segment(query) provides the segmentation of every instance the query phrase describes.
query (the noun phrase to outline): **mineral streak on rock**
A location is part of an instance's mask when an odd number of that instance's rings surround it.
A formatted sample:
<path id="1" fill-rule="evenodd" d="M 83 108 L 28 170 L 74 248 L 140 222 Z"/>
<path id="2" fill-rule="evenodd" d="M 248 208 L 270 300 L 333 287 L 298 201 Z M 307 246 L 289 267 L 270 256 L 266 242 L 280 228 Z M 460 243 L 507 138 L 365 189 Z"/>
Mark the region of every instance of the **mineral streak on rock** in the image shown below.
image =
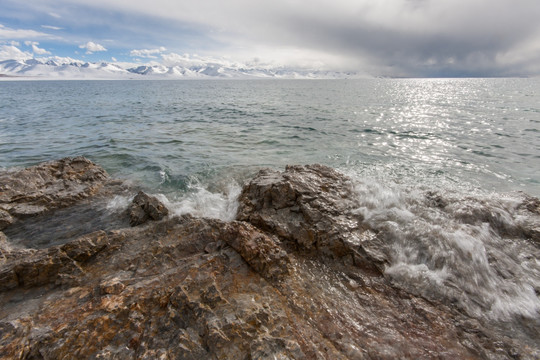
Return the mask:
<path id="1" fill-rule="evenodd" d="M 288 167 L 285 172 L 263 171 L 242 191 L 239 221 L 227 222 L 190 216 L 168 217 L 136 227 L 94 232 L 63 244 L 43 249 L 13 248 L 0 231 L 0 359 L 7 359 L 383 359 L 535 359 L 540 351 L 496 331 L 449 306 L 427 300 L 391 286 L 379 271 L 387 256 L 379 250 L 377 234 L 361 226 L 361 220 L 349 210 L 354 205 L 348 179 L 334 170 L 319 165 Z"/>

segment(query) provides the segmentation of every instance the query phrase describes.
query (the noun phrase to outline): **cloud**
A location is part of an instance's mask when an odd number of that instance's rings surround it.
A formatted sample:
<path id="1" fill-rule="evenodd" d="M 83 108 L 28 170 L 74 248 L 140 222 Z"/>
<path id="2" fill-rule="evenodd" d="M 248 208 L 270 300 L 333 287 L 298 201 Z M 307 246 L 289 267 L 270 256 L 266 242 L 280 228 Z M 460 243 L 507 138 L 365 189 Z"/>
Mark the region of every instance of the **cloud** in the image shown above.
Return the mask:
<path id="1" fill-rule="evenodd" d="M 63 28 L 55 26 L 47 25 L 41 25 L 42 29 L 43 28 L 54 30 L 63 30 Z"/>
<path id="2" fill-rule="evenodd" d="M 261 6 L 260 2 L 249 0 L 206 0 L 194 6 L 189 0 L 154 0 L 151 7 L 146 0 L 115 1 L 100 0 L 27 0 L 44 14 L 60 10 L 66 27 L 93 32 L 82 35 L 88 38 L 107 38 L 114 34 L 115 43 L 133 50 L 132 56 L 153 59 L 166 53 L 147 44 L 163 44 L 173 53 L 195 52 L 245 61 L 258 57 L 264 62 L 297 64 L 312 67 L 318 66 L 346 70 L 367 70 L 374 75 L 441 76 L 515 75 L 538 73 L 538 44 L 540 40 L 540 6 L 537 0 L 521 0 L 517 3 L 507 0 L 457 0 L 447 1 L 425 0 L 314 0 L 308 3 L 290 0 L 274 0 Z M 0 28 L 0 39 L 39 39 L 31 36 L 1 37 L 5 29 Z M 16 7 L 21 1 L 5 0 Z"/>
<path id="3" fill-rule="evenodd" d="M 32 48 L 33 53 L 37 55 L 46 55 L 46 54 L 50 55 L 51 53 L 48 51 L 44 49 L 38 47 L 39 43 L 37 42 L 30 41 L 26 41 L 23 43 L 27 46 L 31 46 Z"/>
<path id="4" fill-rule="evenodd" d="M 295 53 L 295 61 L 304 54 L 309 64 L 312 54 L 322 54 L 324 58 L 330 58 L 334 66 L 349 68 L 368 67 L 373 73 L 403 75 L 466 74 L 470 71 L 485 74 L 508 73 L 528 70 L 516 68 L 529 62 L 514 62 L 510 56 L 500 56 L 515 50 L 524 51 L 517 56 L 533 56 L 522 43 L 534 43 L 538 38 L 537 31 L 540 27 L 540 7 L 537 0 L 520 0 L 519 4 L 505 0 L 463 0 L 443 1 L 421 0 L 386 0 L 382 1 L 362 0 L 314 0 L 308 5 L 301 1 L 274 0 L 261 7 L 259 2 L 248 0 L 207 0 L 193 7 L 189 0 L 154 0 L 151 8 L 145 0 L 133 0 L 129 2 L 112 2 L 108 0 L 93 0 L 94 6 L 119 12 L 151 16 L 173 24 L 185 24 L 190 29 L 197 29 L 213 40 L 216 46 L 210 50 L 206 44 L 198 44 L 202 49 L 221 55 L 233 55 L 243 53 L 261 57 L 256 51 L 277 61 L 287 60 L 285 54 L 272 54 L 272 49 L 289 49 Z M 88 5 L 87 0 L 62 0 L 74 4 Z"/>
<path id="5" fill-rule="evenodd" d="M 20 49 L 13 45 L 0 45 L 0 61 L 7 60 L 25 60 L 30 59 L 33 57 L 31 53 L 21 51 Z"/>
<path id="6" fill-rule="evenodd" d="M 230 66 L 230 62 L 225 59 L 219 59 L 212 57 L 202 57 L 197 55 L 169 53 L 161 55 L 163 65 L 171 67 L 174 66 L 190 67 L 206 65 L 206 64 L 210 63 Z"/>
<path id="7" fill-rule="evenodd" d="M 86 54 L 91 54 L 95 52 L 107 51 L 107 49 L 101 45 L 90 41 L 85 44 L 81 45 L 79 45 L 79 48 L 83 49 L 87 49 Z"/>
<path id="8" fill-rule="evenodd" d="M 154 55 L 156 55 L 161 53 L 167 50 L 165 47 L 158 47 L 160 48 L 152 49 L 147 49 L 133 50 L 130 52 L 130 56 L 133 57 L 151 58 L 155 59 L 158 57 Z"/>
<path id="9" fill-rule="evenodd" d="M 53 38 L 51 35 L 44 33 L 28 29 L 13 29 L 0 24 L 0 39 L 10 40 L 19 39 L 26 39 L 49 38 Z"/>

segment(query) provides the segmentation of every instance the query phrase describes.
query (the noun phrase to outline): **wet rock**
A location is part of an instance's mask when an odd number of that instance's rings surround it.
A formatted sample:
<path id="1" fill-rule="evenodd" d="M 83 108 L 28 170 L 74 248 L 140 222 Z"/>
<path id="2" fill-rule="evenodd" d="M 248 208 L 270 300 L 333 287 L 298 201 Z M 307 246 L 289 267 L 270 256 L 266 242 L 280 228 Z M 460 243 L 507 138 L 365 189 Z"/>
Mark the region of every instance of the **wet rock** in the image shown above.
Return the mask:
<path id="1" fill-rule="evenodd" d="M 139 227 L 94 232 L 59 245 L 41 249 L 14 248 L 0 231 L 0 359 L 24 358 L 249 359 L 535 359 L 540 355 L 534 331 L 528 341 L 503 335 L 490 325 L 468 317 L 450 306 L 427 300 L 392 286 L 376 269 L 386 260 L 377 232 L 362 227 L 360 218 L 353 211 L 355 205 L 348 179 L 331 169 L 320 166 L 290 167 L 283 173 L 268 171 L 260 173 L 243 191 L 239 216 L 243 221 L 225 221 L 188 216 L 166 217 Z"/>
<path id="2" fill-rule="evenodd" d="M 150 220 L 160 220 L 164 217 L 168 215 L 169 211 L 168 210 L 163 203 L 159 201 L 156 197 L 148 195 L 140 190 L 133 200 L 128 210 L 130 218 L 130 226 L 136 226 L 142 224 Z"/>
<path id="3" fill-rule="evenodd" d="M 75 157 L 48 162 L 21 170 L 4 172 L 0 173 L 0 229 L 6 228 L 18 219 L 42 214 L 53 209 L 62 208 L 73 204 L 96 193 L 108 178 L 108 174 L 100 167 L 83 157 Z"/>
<path id="4" fill-rule="evenodd" d="M 59 284 L 70 279 L 74 279 L 81 273 L 80 264 L 88 260 L 106 247 L 110 245 L 110 239 L 104 232 L 99 231 L 61 246 L 56 246 L 45 249 L 38 250 L 30 249 L 6 249 L 3 254 L 6 259 L 2 265 L 0 262 L 0 290 L 7 290 L 19 287 L 28 288 L 50 284 Z"/>
<path id="5" fill-rule="evenodd" d="M 239 222 L 233 222 L 224 226 L 223 233 L 223 240 L 239 253 L 246 262 L 256 271 L 264 277 L 268 279 L 279 279 L 288 274 L 290 262 L 287 252 L 278 245 L 278 241 L 276 237 L 267 235 L 259 231 L 251 225 Z"/>
<path id="6" fill-rule="evenodd" d="M 33 250 L 26 260 L 14 259 L 3 269 L 12 269 L 16 272 L 12 286 L 6 286 L 6 280 L 0 295 L 0 327 L 4 331 L 0 344 L 8 357 L 18 356 L 22 353 L 47 354 L 46 358 L 60 358 L 72 356 L 86 358 L 103 356 L 139 358 L 244 358 L 266 353 L 273 355 L 278 353 L 289 358 L 302 353 L 298 340 L 288 338 L 292 330 L 284 306 L 288 302 L 254 268 L 262 264 L 262 256 L 248 264 L 241 255 L 226 244 L 207 254 L 204 250 L 206 244 L 213 242 L 229 242 L 241 249 L 264 236 L 251 225 L 239 223 L 228 224 L 217 220 L 198 219 L 186 216 L 179 218 L 150 224 L 146 227 L 114 231 L 111 235 L 99 234 L 47 250 Z M 71 264 L 77 267 L 68 271 L 79 280 L 59 282 Z M 27 325 L 14 327 L 12 320 L 24 318 Z M 55 331 L 45 331 L 37 342 L 35 329 L 48 329 Z M 263 273 L 273 274 L 271 266 L 259 266 Z M 27 273 L 37 275 L 38 279 L 29 284 Z M 15 301 L 14 294 L 21 291 L 26 294 Z M 94 249 L 96 253 L 90 254 L 87 249 Z M 23 304 L 34 302 L 30 308 Z M 21 275 L 26 280 L 21 284 Z"/>
<path id="7" fill-rule="evenodd" d="M 291 241 L 302 249 L 338 259 L 348 257 L 360 267 L 366 267 L 378 271 L 382 271 L 387 260 L 385 250 L 374 232 L 366 228 L 362 223 L 362 217 L 354 212 L 356 203 L 350 179 L 331 168 L 320 165 L 310 165 L 306 166 L 287 166 L 284 172 L 269 170 L 261 170 L 242 191 L 237 219 L 248 222 L 269 232 Z"/>
<path id="8" fill-rule="evenodd" d="M 0 230 L 2 230 L 6 228 L 13 223 L 14 220 L 12 216 L 7 211 L 0 209 Z"/>

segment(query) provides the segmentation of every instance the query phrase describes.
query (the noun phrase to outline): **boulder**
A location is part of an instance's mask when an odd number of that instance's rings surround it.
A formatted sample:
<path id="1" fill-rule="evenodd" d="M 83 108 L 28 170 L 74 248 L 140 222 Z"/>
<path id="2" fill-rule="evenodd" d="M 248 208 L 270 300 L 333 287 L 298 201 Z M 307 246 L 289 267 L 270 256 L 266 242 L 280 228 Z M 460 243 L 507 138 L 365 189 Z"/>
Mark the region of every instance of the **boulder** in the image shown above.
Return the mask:
<path id="1" fill-rule="evenodd" d="M 245 221 L 291 242 L 301 249 L 336 259 L 347 257 L 360 267 L 365 267 L 381 273 L 387 260 L 386 250 L 375 232 L 366 227 L 362 222 L 362 217 L 353 211 L 357 206 L 350 179 L 333 169 L 322 165 L 308 165 L 306 166 L 287 166 L 284 172 L 266 169 L 259 172 L 244 188 L 239 199 L 238 220 Z"/>
<path id="2" fill-rule="evenodd" d="M 21 170 L 4 172 L 0 172 L 0 229 L 6 228 L 18 219 L 42 214 L 54 209 L 70 206 L 96 193 L 109 178 L 107 173 L 103 169 L 84 157 L 74 157 L 44 163 Z"/>
<path id="3" fill-rule="evenodd" d="M 163 203 L 159 201 L 156 197 L 148 195 L 140 190 L 133 200 L 128 210 L 128 213 L 130 217 L 130 225 L 135 226 L 143 224 L 149 220 L 160 220 L 164 217 L 168 215 L 169 211 L 168 210 Z"/>

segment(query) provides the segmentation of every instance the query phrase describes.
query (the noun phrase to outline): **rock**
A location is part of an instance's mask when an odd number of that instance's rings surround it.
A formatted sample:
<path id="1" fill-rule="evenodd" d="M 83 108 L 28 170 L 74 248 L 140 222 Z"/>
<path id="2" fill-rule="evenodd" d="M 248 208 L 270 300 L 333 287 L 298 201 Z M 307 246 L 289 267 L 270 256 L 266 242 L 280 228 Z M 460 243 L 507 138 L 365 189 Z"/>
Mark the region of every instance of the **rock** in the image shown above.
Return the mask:
<path id="1" fill-rule="evenodd" d="M 2 230 L 6 228 L 13 223 L 14 220 L 12 216 L 7 211 L 0 209 L 0 230 Z"/>
<path id="2" fill-rule="evenodd" d="M 355 203 L 350 179 L 331 168 L 320 165 L 309 165 L 307 166 L 288 166 L 284 172 L 269 170 L 261 170 L 242 191 L 239 200 L 238 220 L 249 222 L 258 227 L 293 242 L 302 249 L 338 259 L 350 256 L 358 266 L 365 267 L 381 272 L 387 259 L 384 248 L 374 232 L 369 230 L 362 223 L 362 217 L 354 213 Z"/>
<path id="3" fill-rule="evenodd" d="M 66 279 L 79 275 L 80 271 L 80 264 L 91 258 L 108 246 L 110 246 L 110 239 L 102 230 L 98 232 L 82 237 L 74 241 L 61 246 L 56 246 L 45 249 L 38 250 L 30 249 L 9 249 L 3 253 L 7 259 L 2 265 L 0 262 L 0 290 L 7 290 L 19 287 L 28 288 L 50 284 L 62 283 Z M 114 241 L 119 242 L 118 237 Z"/>
<path id="4" fill-rule="evenodd" d="M 2 232 L 0 230 L 0 265 L 6 260 L 6 256 L 10 253 L 11 249 L 11 247 L 8 242 L 7 239 L 6 235 Z"/>
<path id="5" fill-rule="evenodd" d="M 427 300 L 395 287 L 376 271 L 385 260 L 377 233 L 362 226 L 360 218 L 351 210 L 355 206 L 347 178 L 331 169 L 317 165 L 302 167 L 288 167 L 284 173 L 264 170 L 243 190 L 239 215 L 244 220 L 227 222 L 190 216 L 166 217 L 143 226 L 93 232 L 62 244 L 38 250 L 12 247 L 5 236 L 0 235 L 0 359 L 24 358 L 249 359 L 487 359 L 538 358 L 540 350 L 532 321 L 530 338 L 509 338 L 492 325 L 469 317 L 450 306 Z"/>
<path id="6" fill-rule="evenodd" d="M 10 225 L 17 219 L 39 215 L 54 209 L 69 206 L 96 193 L 108 178 L 108 174 L 100 167 L 83 157 L 75 157 L 48 162 L 21 170 L 4 172 L 0 173 L 0 229 L 4 229 Z"/>
<path id="7" fill-rule="evenodd" d="M 125 286 L 118 278 L 114 278 L 103 282 L 99 285 L 100 289 L 100 293 L 103 295 L 108 294 L 117 295 L 119 294 L 124 290 Z"/>
<path id="8" fill-rule="evenodd" d="M 182 359 L 281 358 L 299 359 L 428 358 L 446 357 L 461 358 L 508 358 L 515 344 L 483 329 L 478 322 L 468 324 L 442 305 L 431 303 L 393 288 L 380 277 L 358 277 L 354 280 L 346 275 L 347 268 L 337 263 L 326 264 L 305 258 L 300 254 L 278 252 L 279 243 L 247 223 L 183 217 L 150 223 L 145 227 L 117 230 L 109 234 L 97 233 L 68 246 L 30 252 L 25 261 L 13 259 L 13 264 L 25 264 L 23 268 L 7 265 L 17 269 L 16 288 L 5 286 L 0 295 L 0 345 L 6 358 L 21 357 L 25 354 L 39 354 L 46 359 L 70 357 L 85 358 L 111 357 L 116 358 L 178 358 Z M 290 270 L 277 278 L 271 269 L 282 265 Z M 215 246 L 205 252 L 206 244 L 222 242 L 223 246 Z M 256 243 L 262 244 L 262 254 L 256 255 Z M 524 346 L 517 355 L 532 351 Z M 92 255 L 87 249 L 96 249 Z"/>
<path id="9" fill-rule="evenodd" d="M 159 201 L 156 197 L 148 195 L 140 190 L 133 200 L 128 210 L 130 218 L 130 226 L 136 226 L 142 224 L 150 220 L 160 220 L 164 217 L 168 215 L 169 211 L 168 210 L 163 203 Z"/>
<path id="10" fill-rule="evenodd" d="M 249 265 L 266 279 L 279 279 L 288 274 L 290 262 L 287 252 L 278 245 L 278 240 L 273 236 L 269 236 L 261 232 L 249 224 L 237 222 L 225 225 L 222 231 L 223 240 L 236 250 Z"/>

